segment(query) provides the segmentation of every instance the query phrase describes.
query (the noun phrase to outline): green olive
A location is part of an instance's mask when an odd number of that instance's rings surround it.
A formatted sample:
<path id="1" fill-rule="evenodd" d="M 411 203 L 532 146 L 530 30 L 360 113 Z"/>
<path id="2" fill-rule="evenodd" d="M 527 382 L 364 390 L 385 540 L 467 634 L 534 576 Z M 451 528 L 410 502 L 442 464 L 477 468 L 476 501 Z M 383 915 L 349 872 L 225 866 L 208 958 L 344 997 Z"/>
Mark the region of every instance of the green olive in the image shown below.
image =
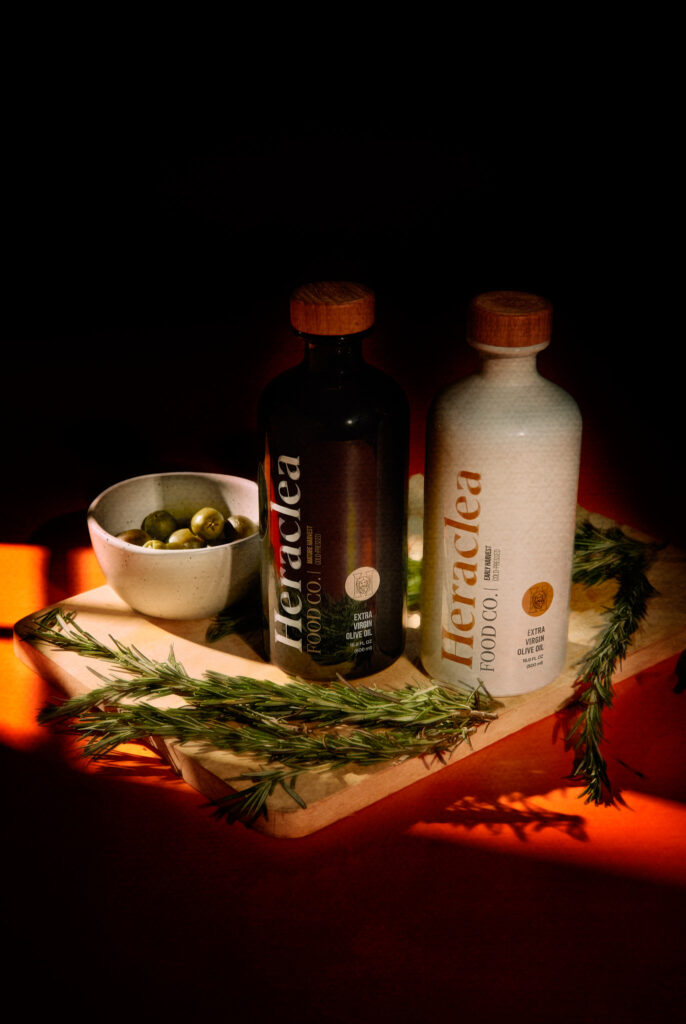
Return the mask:
<path id="1" fill-rule="evenodd" d="M 167 543 L 167 548 L 178 549 L 200 548 L 205 546 L 205 542 L 201 537 L 197 536 L 188 528 L 182 528 L 174 531 L 168 538 Z"/>
<path id="2" fill-rule="evenodd" d="M 173 532 L 178 528 L 178 524 L 174 516 L 164 508 L 153 512 L 147 515 L 143 521 L 141 528 L 153 539 L 162 541 L 166 541 Z"/>
<path id="3" fill-rule="evenodd" d="M 234 529 L 237 535 L 234 539 L 239 539 L 250 535 L 256 532 L 257 528 L 255 523 L 247 517 L 242 515 L 233 515 L 228 517 L 227 521 Z"/>
<path id="4" fill-rule="evenodd" d="M 165 542 L 157 539 L 150 539 L 144 543 L 143 547 L 147 548 L 158 549 L 165 549 L 167 545 L 166 546 Z"/>
<path id="5" fill-rule="evenodd" d="M 190 523 L 190 527 L 193 533 L 208 542 L 216 541 L 221 538 L 224 529 L 225 521 L 224 517 L 220 511 L 210 507 L 204 507 L 195 513 L 192 517 Z"/>
<path id="6" fill-rule="evenodd" d="M 144 546 L 146 542 L 150 539 L 148 533 L 141 529 L 130 529 L 117 534 L 118 539 L 137 546 Z"/>

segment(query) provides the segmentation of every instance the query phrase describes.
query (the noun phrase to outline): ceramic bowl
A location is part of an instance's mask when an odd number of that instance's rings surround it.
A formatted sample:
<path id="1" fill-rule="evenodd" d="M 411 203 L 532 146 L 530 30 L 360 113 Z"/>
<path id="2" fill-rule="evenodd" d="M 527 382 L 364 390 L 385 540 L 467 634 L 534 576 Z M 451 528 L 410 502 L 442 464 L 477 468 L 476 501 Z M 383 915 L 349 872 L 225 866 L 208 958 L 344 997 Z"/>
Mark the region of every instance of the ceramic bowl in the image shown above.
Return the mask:
<path id="1" fill-rule="evenodd" d="M 96 559 L 111 588 L 134 610 L 148 616 L 169 619 L 199 619 L 212 617 L 244 596 L 256 580 L 259 570 L 260 545 L 257 533 L 231 543 L 195 549 L 158 549 L 139 547 L 118 539 L 117 534 L 140 526 L 146 515 L 158 509 L 167 509 L 178 517 L 189 517 L 203 506 L 215 507 L 225 515 L 243 515 L 258 523 L 258 491 L 256 482 L 238 477 L 207 473 L 175 472 L 134 477 L 111 486 L 93 500 L 87 514 L 89 532 Z"/>

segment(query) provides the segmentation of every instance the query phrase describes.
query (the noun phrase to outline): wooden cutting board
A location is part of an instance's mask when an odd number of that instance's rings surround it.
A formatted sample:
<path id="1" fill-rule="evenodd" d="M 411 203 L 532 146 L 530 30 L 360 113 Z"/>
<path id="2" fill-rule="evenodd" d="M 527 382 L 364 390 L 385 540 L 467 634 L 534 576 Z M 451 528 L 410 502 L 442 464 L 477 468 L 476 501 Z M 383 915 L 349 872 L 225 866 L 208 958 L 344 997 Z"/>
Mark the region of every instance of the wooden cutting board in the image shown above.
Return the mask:
<path id="1" fill-rule="evenodd" d="M 78 624 L 106 644 L 112 636 L 157 660 L 165 660 L 171 648 L 190 674 L 200 676 L 205 670 L 285 681 L 287 676 L 261 659 L 255 637 L 231 635 L 209 645 L 205 638 L 208 620 L 185 622 L 148 618 L 133 612 L 107 585 L 60 602 L 60 606 L 77 612 Z M 278 789 L 268 802 L 268 818 L 258 817 L 252 827 L 274 836 L 293 838 L 308 835 L 446 767 L 439 759 L 413 759 L 390 765 L 303 773 L 296 786 L 307 806 L 301 809 L 286 793 Z M 613 593 L 613 583 L 594 588 L 573 587 L 566 667 L 560 676 L 547 686 L 531 694 L 499 699 L 497 720 L 475 731 L 470 744 L 461 744 L 446 763 L 451 764 L 559 710 L 572 693 L 578 660 L 591 648 L 603 624 L 602 613 Z M 686 648 L 686 551 L 671 546 L 663 548 L 648 575 L 659 594 L 651 600 L 648 616 L 635 635 L 630 654 L 613 677 L 615 682 L 641 671 Z M 254 766 L 254 762 L 226 751 L 202 749 L 199 744 L 154 740 L 157 749 L 187 783 L 212 801 L 232 790 L 225 781 Z M 53 649 L 37 648 L 20 639 L 22 630 L 45 609 L 15 624 L 14 643 L 17 657 L 70 696 L 86 692 L 101 684 L 90 667 L 103 671 L 103 663 Z M 396 688 L 428 679 L 420 667 L 418 630 L 409 629 L 405 654 L 393 666 L 364 680 L 367 685 Z M 594 514 L 590 518 L 598 526 L 614 525 L 608 520 Z M 178 698 L 164 698 L 159 704 L 181 704 Z M 646 540 L 643 536 L 623 526 L 626 533 Z"/>

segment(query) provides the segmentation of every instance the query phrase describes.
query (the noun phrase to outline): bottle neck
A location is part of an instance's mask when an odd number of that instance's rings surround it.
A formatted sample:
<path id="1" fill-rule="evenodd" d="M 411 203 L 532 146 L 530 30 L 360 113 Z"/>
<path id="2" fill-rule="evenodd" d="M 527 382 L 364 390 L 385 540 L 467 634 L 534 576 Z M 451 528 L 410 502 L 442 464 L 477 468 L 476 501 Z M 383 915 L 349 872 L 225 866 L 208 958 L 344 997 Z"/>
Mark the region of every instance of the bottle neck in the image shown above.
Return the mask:
<path id="1" fill-rule="evenodd" d="M 537 352 L 523 353 L 511 354 L 511 349 L 506 355 L 480 351 L 479 355 L 481 360 L 480 375 L 490 381 L 506 384 L 519 385 L 535 380 L 539 376 L 537 365 Z"/>
<path id="2" fill-rule="evenodd" d="M 357 334 L 344 336 L 316 336 L 298 332 L 305 343 L 304 363 L 309 373 L 342 375 L 352 373 L 364 365 L 364 360 L 362 352 L 362 342 L 369 332 L 361 332 Z"/>

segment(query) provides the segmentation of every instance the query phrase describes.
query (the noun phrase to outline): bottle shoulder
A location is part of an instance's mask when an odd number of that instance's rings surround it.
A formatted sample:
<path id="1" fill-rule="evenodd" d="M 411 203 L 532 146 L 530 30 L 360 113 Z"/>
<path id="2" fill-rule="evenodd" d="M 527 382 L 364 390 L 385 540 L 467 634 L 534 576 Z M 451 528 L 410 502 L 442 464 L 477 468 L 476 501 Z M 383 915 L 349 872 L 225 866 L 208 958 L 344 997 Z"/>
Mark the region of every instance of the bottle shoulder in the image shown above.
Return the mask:
<path id="1" fill-rule="evenodd" d="M 560 386 L 539 374 L 519 383 L 506 380 L 494 381 L 477 372 L 449 385 L 436 395 L 429 409 L 428 419 L 431 429 L 468 427 L 479 422 L 488 422 L 492 430 L 499 424 L 504 429 L 517 429 L 525 432 L 530 428 L 547 424 L 556 429 L 581 430 L 581 412 L 573 396 Z"/>
<path id="2" fill-rule="evenodd" d="M 306 364 L 299 364 L 281 373 L 267 384 L 258 401 L 258 421 L 263 428 L 270 422 L 287 419 L 291 422 L 300 421 L 314 427 L 320 426 L 327 429 L 340 428 L 347 435 L 372 421 L 389 420 L 403 424 L 409 421 L 409 402 L 404 391 L 392 377 L 370 364 L 364 363 L 353 371 L 342 374 L 309 373 Z"/>

